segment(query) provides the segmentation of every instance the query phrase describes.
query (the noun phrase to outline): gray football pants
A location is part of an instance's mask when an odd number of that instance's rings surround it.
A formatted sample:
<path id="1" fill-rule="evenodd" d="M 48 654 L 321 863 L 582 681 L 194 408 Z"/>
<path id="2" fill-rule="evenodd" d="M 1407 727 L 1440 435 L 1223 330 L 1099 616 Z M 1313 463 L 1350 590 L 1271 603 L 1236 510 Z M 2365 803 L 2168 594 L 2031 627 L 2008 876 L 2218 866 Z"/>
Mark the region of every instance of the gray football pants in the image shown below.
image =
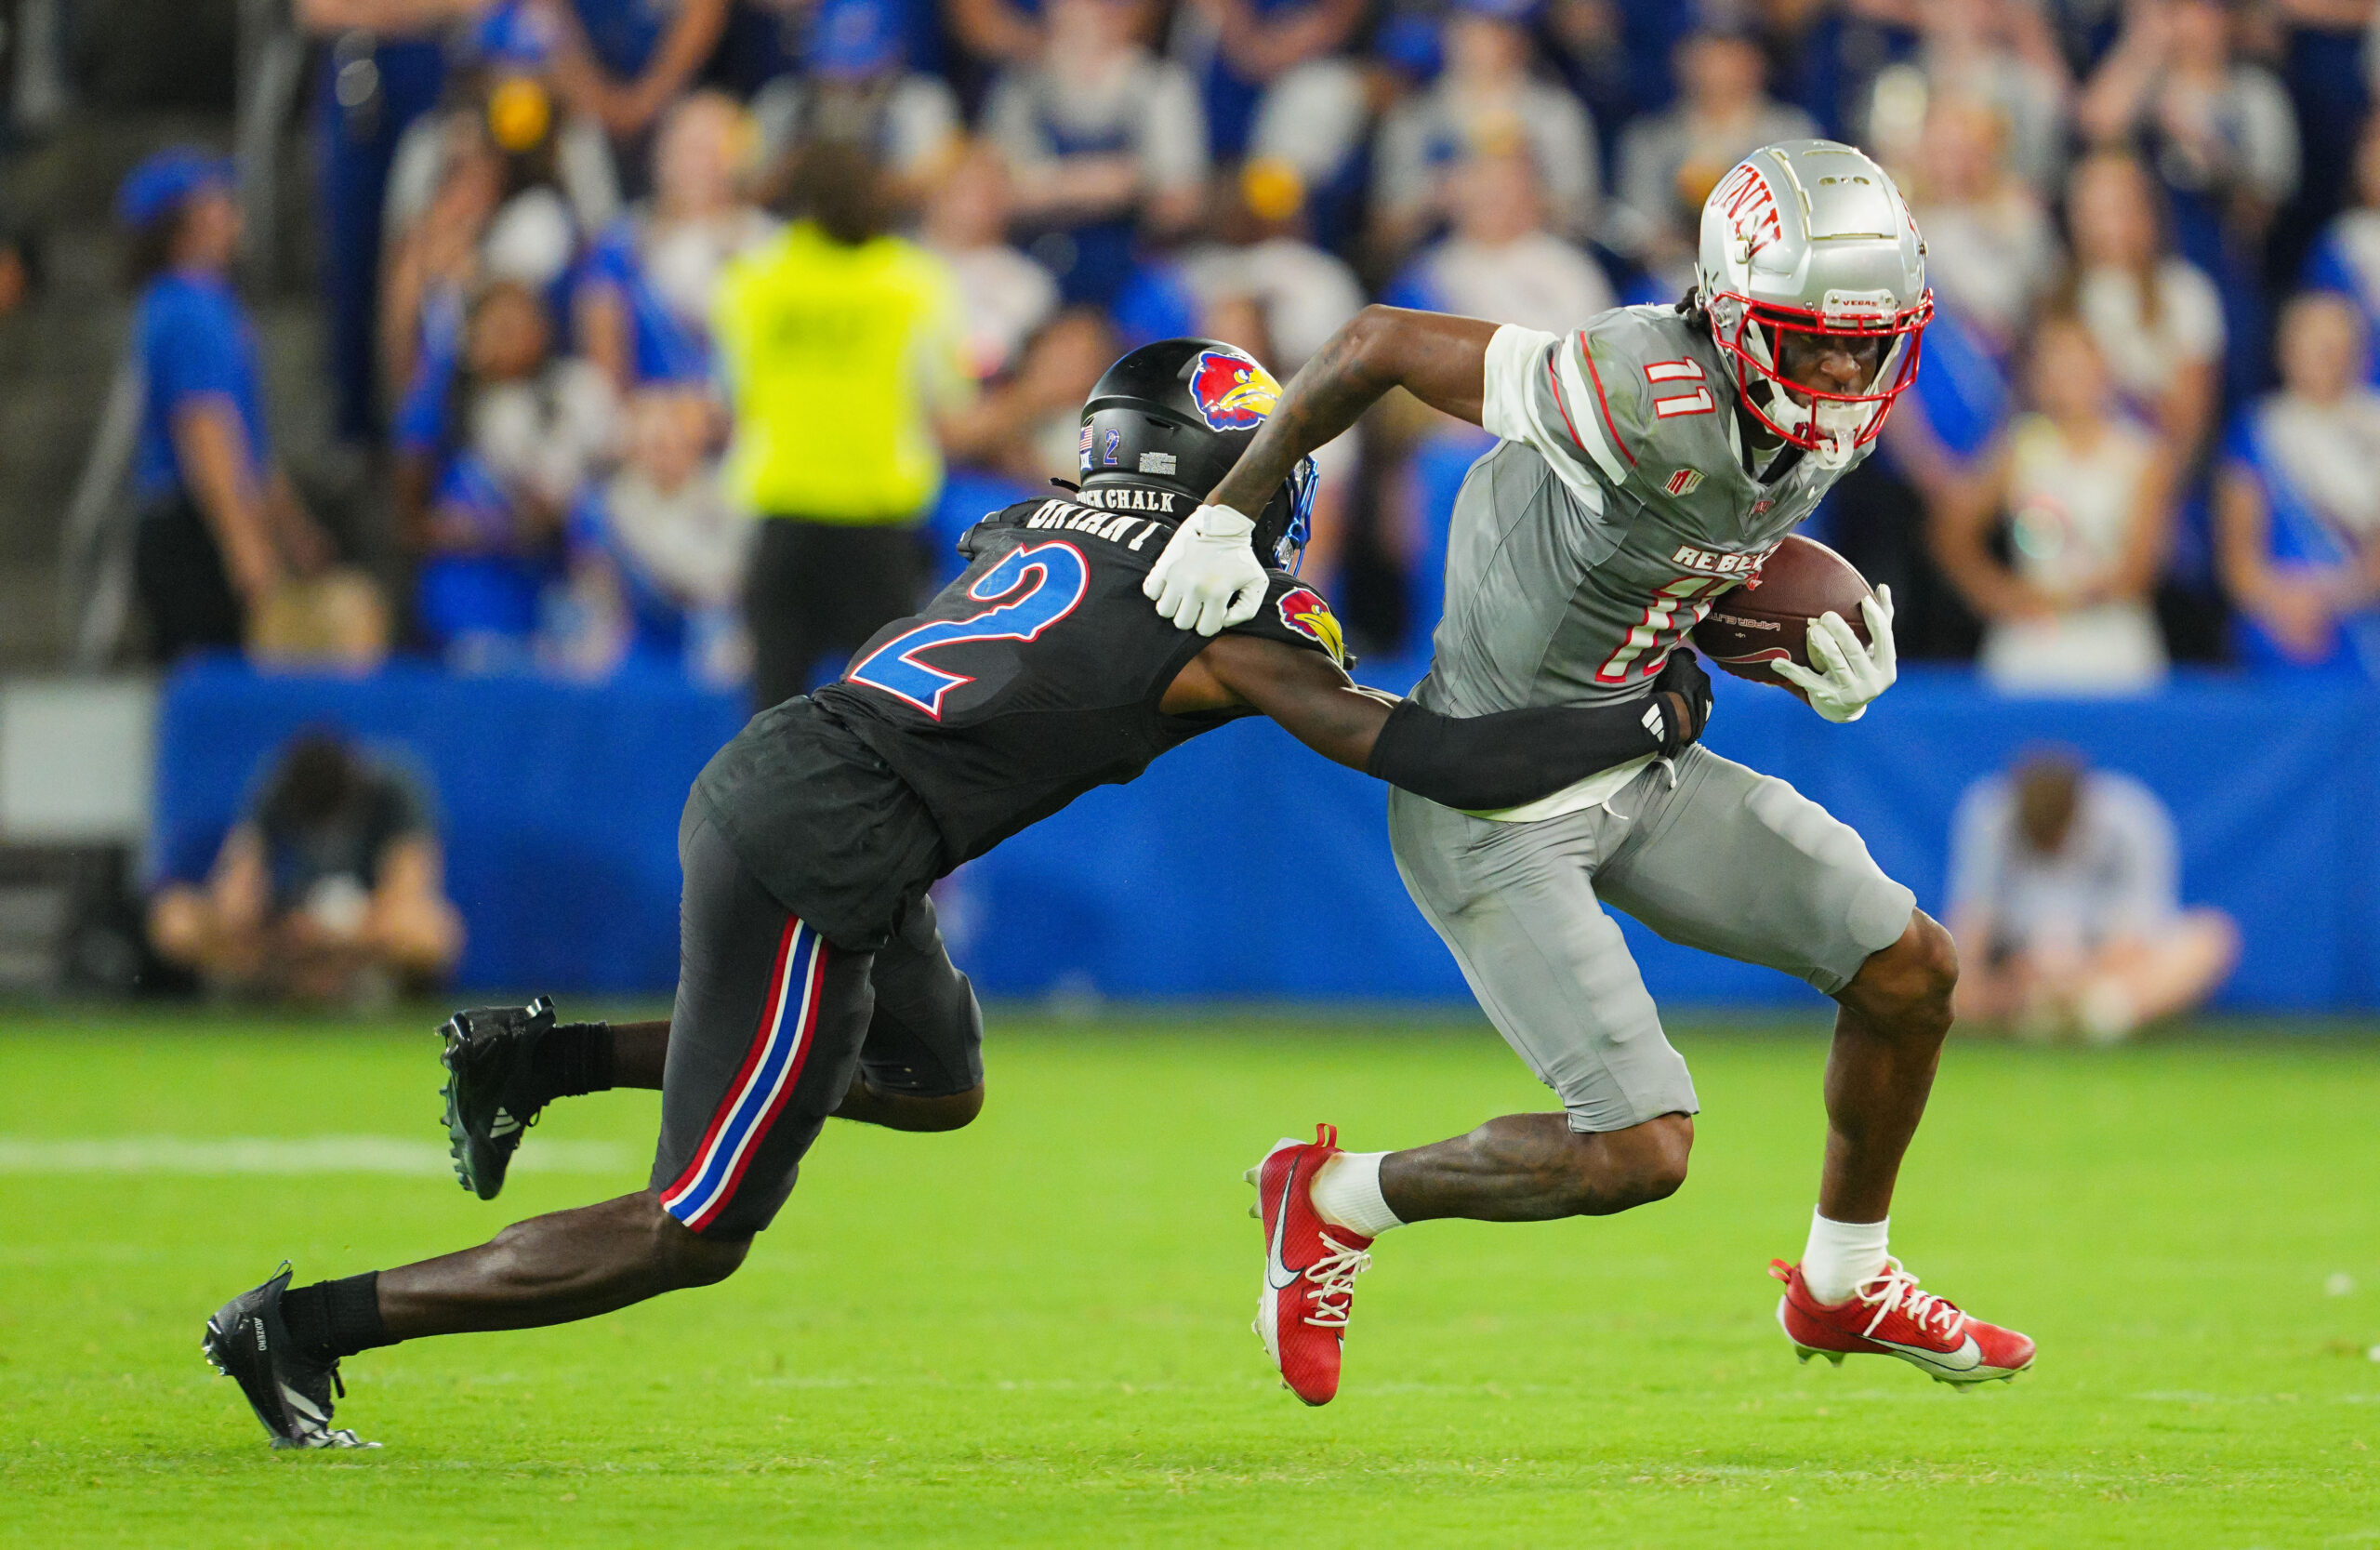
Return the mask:
<path id="1" fill-rule="evenodd" d="M 1666 767 L 1655 762 L 1606 804 L 1527 824 L 1480 819 L 1393 788 L 1388 810 L 1393 848 L 1408 894 L 1448 947 L 1484 1010 L 1516 1053 L 1564 1102 L 1572 1130 L 1606 1133 L 1699 1106 L 1686 1063 L 1665 1039 L 1657 1010 L 1606 903 L 1624 910 L 1668 940 L 1795 974 L 1829 995 L 1847 985 L 1870 955 L 1897 940 L 1909 925 L 1915 896 L 1878 868 L 1857 833 L 1784 783 L 1695 747 Z"/>

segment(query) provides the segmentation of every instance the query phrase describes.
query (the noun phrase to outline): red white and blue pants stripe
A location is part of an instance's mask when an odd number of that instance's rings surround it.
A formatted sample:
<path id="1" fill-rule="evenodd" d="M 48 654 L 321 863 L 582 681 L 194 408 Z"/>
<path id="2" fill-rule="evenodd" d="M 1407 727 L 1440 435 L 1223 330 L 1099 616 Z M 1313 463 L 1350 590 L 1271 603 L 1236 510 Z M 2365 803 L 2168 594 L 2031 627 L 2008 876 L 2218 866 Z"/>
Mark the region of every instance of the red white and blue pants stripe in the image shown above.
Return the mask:
<path id="1" fill-rule="evenodd" d="M 800 1078 L 815 1043 L 830 947 L 799 917 L 787 917 L 779 941 L 758 1026 L 740 1067 L 719 1104 L 690 1161 L 661 1195 L 664 1210 L 697 1232 L 711 1225 L 728 1205 Z"/>

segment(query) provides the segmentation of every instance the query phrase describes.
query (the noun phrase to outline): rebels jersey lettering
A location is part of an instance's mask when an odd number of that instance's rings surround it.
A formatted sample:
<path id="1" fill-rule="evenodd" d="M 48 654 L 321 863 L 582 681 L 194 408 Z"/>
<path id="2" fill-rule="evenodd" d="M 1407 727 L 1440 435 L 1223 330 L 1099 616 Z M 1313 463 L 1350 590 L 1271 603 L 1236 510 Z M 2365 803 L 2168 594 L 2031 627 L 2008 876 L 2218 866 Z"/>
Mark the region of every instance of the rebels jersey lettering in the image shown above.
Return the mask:
<path id="1" fill-rule="evenodd" d="M 1449 537 L 1445 613 L 1434 640 L 1435 665 L 1414 696 L 1429 709 L 1461 717 L 1531 706 L 1603 702 L 1638 692 L 1719 596 L 1743 582 L 1842 475 L 1797 456 L 1768 484 L 1748 471 L 1730 370 L 1709 335 L 1670 306 L 1640 306 L 1606 311 L 1566 337 L 1506 325 L 1493 336 L 1488 352 L 1482 424 L 1503 442 L 1474 465 L 1457 498 Z"/>
<path id="2" fill-rule="evenodd" d="M 816 703 L 848 726 L 922 800 L 942 834 L 950 866 L 976 856 L 1098 785 L 1130 781 L 1165 750 L 1250 711 L 1238 710 L 1186 717 L 1161 714 L 1157 703 L 1179 672 L 1209 642 L 1157 616 L 1141 586 L 1170 536 L 1172 524 L 1135 511 L 1098 510 L 1064 498 L 1015 505 L 979 523 L 960 543 L 971 565 L 920 614 L 887 626 L 854 656 L 842 681 L 818 692 Z M 1337 622 L 1317 595 L 1277 571 L 1256 617 L 1233 629 L 1344 659 Z"/>

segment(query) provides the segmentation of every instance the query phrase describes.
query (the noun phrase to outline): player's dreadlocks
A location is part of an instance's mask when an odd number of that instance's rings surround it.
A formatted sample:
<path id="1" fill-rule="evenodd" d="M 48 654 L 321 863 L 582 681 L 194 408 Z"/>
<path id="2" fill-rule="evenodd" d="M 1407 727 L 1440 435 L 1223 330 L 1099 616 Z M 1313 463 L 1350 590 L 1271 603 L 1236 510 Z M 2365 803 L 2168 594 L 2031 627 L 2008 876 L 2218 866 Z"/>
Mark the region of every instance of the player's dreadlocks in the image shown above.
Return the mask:
<path id="1" fill-rule="evenodd" d="M 1674 311 L 1686 319 L 1688 326 L 1707 336 L 1711 335 L 1711 325 L 1708 313 L 1702 303 L 1699 285 L 1688 287 L 1675 304 Z"/>

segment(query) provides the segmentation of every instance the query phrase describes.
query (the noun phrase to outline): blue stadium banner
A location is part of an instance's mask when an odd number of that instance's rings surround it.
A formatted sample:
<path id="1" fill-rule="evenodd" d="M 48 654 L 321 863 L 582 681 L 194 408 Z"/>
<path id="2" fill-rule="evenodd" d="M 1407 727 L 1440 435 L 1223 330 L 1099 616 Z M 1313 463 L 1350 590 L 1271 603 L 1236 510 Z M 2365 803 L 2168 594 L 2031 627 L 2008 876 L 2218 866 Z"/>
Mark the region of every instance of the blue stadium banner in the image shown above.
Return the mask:
<path id="1" fill-rule="evenodd" d="M 364 679 L 265 674 L 220 660 L 187 666 L 167 685 L 161 730 L 152 872 L 200 876 L 272 750 L 300 727 L 329 725 L 404 755 L 434 788 L 445 816 L 451 888 L 471 928 L 463 977 L 473 987 L 664 993 L 675 979 L 678 817 L 694 775 L 744 721 L 742 702 L 654 675 L 593 687 L 526 678 L 460 680 L 401 666 Z M 1992 696 L 1965 676 L 1912 671 L 1858 724 L 1831 726 L 1780 693 L 1723 679 L 1712 748 L 1790 781 L 1861 832 L 1881 866 L 1940 908 L 1952 812 L 1962 791 L 2035 745 L 2056 742 L 2140 778 L 2171 806 L 2181 839 L 2185 901 L 2224 907 L 2241 924 L 2246 952 L 2219 1004 L 2268 1010 L 2373 1008 L 2380 994 L 2380 693 L 2307 685 L 2279 697 L 2242 679 L 2192 678 L 2141 701 L 2015 700 Z M 959 958 L 987 995 L 1032 995 L 1072 987 L 1113 996 L 1462 999 L 1468 994 L 1449 957 L 1406 897 L 1386 845 L 1382 788 L 1302 750 L 1270 724 L 1250 722 L 1189 744 L 1130 787 L 1101 788 L 953 879 L 945 912 Z M 1629 937 L 1653 992 L 1663 1000 L 1816 1005 L 1815 994 L 1789 977 L 1668 945 L 1628 921 Z M 1405 687 L 1420 664 L 1367 663 L 1368 681 Z"/>

